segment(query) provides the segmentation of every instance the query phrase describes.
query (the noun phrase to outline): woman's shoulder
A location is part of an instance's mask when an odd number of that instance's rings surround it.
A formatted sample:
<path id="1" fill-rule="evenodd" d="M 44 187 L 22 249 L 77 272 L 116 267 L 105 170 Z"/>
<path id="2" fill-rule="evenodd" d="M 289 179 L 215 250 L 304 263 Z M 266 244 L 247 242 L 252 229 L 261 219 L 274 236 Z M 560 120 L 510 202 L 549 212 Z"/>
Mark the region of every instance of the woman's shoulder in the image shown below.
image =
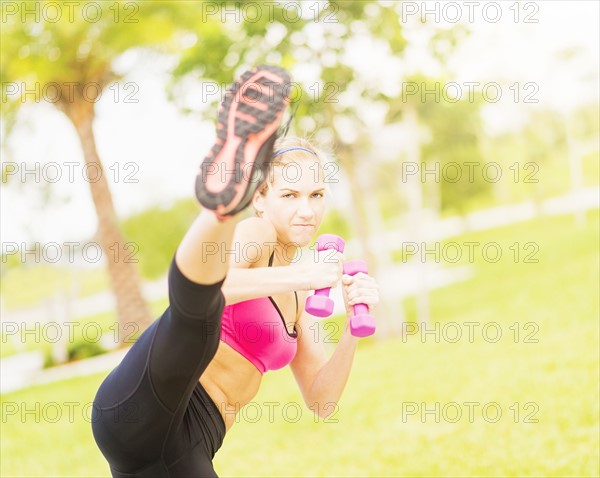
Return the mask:
<path id="1" fill-rule="evenodd" d="M 268 221 L 262 218 L 256 217 L 250 217 L 239 222 L 236 226 L 232 247 L 239 248 L 245 259 L 246 267 L 262 267 L 267 266 L 269 257 L 272 252 L 277 241 L 277 234 L 273 225 Z"/>
<path id="2" fill-rule="evenodd" d="M 239 235 L 243 239 L 247 238 L 254 241 L 261 240 L 261 242 L 275 242 L 277 238 L 277 234 L 274 226 L 268 220 L 258 217 L 250 217 L 240 221 L 236 226 L 236 235 Z"/>

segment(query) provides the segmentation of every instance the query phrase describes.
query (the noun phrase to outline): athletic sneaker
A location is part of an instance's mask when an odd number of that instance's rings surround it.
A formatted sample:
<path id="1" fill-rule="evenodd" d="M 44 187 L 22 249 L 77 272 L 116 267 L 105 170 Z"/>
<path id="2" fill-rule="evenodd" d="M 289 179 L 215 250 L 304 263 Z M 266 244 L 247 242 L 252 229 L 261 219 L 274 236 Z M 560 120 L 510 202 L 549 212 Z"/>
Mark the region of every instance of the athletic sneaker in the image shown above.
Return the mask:
<path id="1" fill-rule="evenodd" d="M 221 220 L 234 215 L 246 208 L 250 203 L 254 193 L 266 179 L 277 134 L 277 129 L 280 124 L 289 99 L 285 94 L 289 92 L 290 78 L 286 71 L 278 67 L 262 65 L 246 72 L 227 91 L 218 115 L 217 136 L 216 142 L 202 163 L 196 179 L 196 195 L 200 203 L 206 208 L 213 210 Z"/>

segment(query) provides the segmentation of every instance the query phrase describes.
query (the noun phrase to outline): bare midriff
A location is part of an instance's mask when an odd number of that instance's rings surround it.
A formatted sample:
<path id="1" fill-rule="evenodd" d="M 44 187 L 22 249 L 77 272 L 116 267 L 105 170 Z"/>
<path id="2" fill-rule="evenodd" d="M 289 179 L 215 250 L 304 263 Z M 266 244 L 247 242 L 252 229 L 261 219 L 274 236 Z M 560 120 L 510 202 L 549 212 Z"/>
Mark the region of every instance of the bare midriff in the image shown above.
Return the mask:
<path id="1" fill-rule="evenodd" d="M 220 341 L 216 354 L 199 379 L 200 383 L 217 406 L 223 418 L 228 431 L 234 423 L 241 408 L 251 402 L 258 392 L 263 374 L 249 360 L 224 342 Z M 294 317 L 296 313 L 296 306 L 293 293 L 272 295 L 285 317 Z M 304 303 L 305 295 L 299 294 L 300 304 Z M 288 326 L 288 332 L 293 331 L 292 327 Z"/>
<path id="2" fill-rule="evenodd" d="M 221 340 L 216 354 L 200 378 L 200 383 L 217 406 L 222 416 L 228 431 L 235 421 L 237 413 L 256 396 L 260 386 L 262 375 L 258 369 L 248 360 Z"/>

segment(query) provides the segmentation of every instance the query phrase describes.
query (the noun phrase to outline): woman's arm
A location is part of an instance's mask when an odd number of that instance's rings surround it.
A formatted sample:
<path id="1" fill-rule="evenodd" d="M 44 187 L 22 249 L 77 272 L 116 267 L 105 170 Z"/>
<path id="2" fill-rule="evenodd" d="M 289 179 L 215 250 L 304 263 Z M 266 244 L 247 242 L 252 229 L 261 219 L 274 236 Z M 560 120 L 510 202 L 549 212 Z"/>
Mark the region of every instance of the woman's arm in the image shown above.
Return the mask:
<path id="1" fill-rule="evenodd" d="M 222 251 L 215 247 L 215 253 L 220 253 L 230 261 L 226 279 L 222 287 L 222 291 L 228 305 L 246 300 L 299 290 L 305 289 L 308 285 L 302 268 L 296 265 L 273 267 L 268 267 L 268 260 L 277 242 L 276 232 L 272 224 L 261 218 L 249 218 L 237 224 L 230 250 Z"/>
<path id="2" fill-rule="evenodd" d="M 317 319 L 303 310 L 297 328 L 299 332 L 297 353 L 290 365 L 307 407 L 324 418 L 334 412 L 348 379 L 358 339 L 350 335 L 349 331 L 345 330 L 331 357 L 327 359 L 323 343 L 323 331 L 313 325 Z M 304 303 L 307 294 L 299 294 L 299 303 Z"/>
<path id="3" fill-rule="evenodd" d="M 295 291 L 306 291 L 318 288 L 330 287 L 338 282 L 341 272 L 341 263 L 339 259 L 326 252 L 315 254 L 308 254 L 304 261 L 285 266 L 268 267 L 268 260 L 277 242 L 277 236 L 274 226 L 269 222 L 261 218 L 249 218 L 239 223 L 236 228 L 230 251 L 221 251 L 229 257 L 229 267 L 226 279 L 222 287 L 223 294 L 228 305 L 247 300 Z"/>
<path id="4" fill-rule="evenodd" d="M 230 305 L 243 301 L 261 297 L 266 297 L 271 295 L 296 291 L 302 291 L 308 287 L 308 282 L 298 270 L 299 266 L 289 265 L 291 266 L 265 267 L 247 268 L 231 267 L 228 272 L 227 277 L 222 287 L 222 291 L 226 301 L 226 305 Z"/>
<path id="5" fill-rule="evenodd" d="M 373 279 L 365 274 L 358 274 L 354 276 L 344 276 L 342 288 L 346 309 L 347 321 L 339 341 L 331 357 L 327 360 L 324 347 L 314 325 L 315 318 L 303 310 L 299 321 L 300 329 L 297 353 L 290 365 L 307 406 L 324 419 L 336 410 L 338 402 L 346 385 L 359 339 L 351 335 L 348 321 L 353 314 L 352 306 L 357 303 L 366 303 L 370 310 L 379 302 L 378 286 Z M 304 303 L 307 294 L 303 293 L 301 303 Z"/>

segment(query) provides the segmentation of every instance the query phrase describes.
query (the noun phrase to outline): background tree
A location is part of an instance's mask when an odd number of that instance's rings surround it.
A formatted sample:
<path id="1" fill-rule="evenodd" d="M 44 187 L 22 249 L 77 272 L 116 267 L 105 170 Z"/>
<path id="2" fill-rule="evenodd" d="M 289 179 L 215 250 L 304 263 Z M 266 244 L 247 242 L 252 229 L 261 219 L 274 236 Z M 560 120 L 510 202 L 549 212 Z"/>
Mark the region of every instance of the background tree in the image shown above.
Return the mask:
<path id="1" fill-rule="evenodd" d="M 27 103 L 50 102 L 68 118 L 75 129 L 81 145 L 83 160 L 93 180 L 88 181 L 98 220 L 97 239 L 106 257 L 111 286 L 116 299 L 117 315 L 121 329 L 118 335 L 121 341 L 128 333 L 122 328 L 126 322 L 135 322 L 146 328 L 153 319 L 142 295 L 138 272 L 134 264 L 122 260 L 127 252 L 103 166 L 97 151 L 93 127 L 96 103 L 103 91 L 119 78 L 113 67 L 115 59 L 132 48 L 149 47 L 164 52 L 174 51 L 178 48 L 182 30 L 189 24 L 189 6 L 181 3 L 155 2 L 95 3 L 92 9 L 70 2 L 44 2 L 3 3 L 3 24 L 0 38 L 2 45 L 1 53 L 2 113 L 8 134 L 18 119 L 17 112 Z M 220 23 L 208 21 L 204 29 L 217 44 L 224 36 Z M 121 260 L 113 260 L 116 251 L 122 251 L 117 255 Z"/>

